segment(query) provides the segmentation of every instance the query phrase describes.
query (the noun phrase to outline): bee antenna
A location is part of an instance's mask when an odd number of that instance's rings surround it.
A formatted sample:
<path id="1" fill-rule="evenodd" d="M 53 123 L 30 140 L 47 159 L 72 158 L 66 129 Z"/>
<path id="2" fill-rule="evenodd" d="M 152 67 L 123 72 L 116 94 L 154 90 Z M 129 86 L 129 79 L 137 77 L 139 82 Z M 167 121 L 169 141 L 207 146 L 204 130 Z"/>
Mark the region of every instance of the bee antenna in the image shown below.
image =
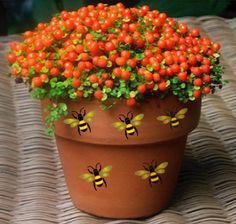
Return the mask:
<path id="1" fill-rule="evenodd" d="M 95 167 L 89 166 L 87 167 L 88 171 L 93 172 L 94 168 Z"/>
<path id="2" fill-rule="evenodd" d="M 133 114 L 130 110 L 127 114 L 128 119 L 130 114 L 132 117 L 133 115 Z"/>
<path id="3" fill-rule="evenodd" d="M 126 116 L 123 114 L 119 114 L 119 117 L 123 117 L 125 120 Z"/>
<path id="4" fill-rule="evenodd" d="M 99 162 L 98 162 L 95 167 L 97 167 L 95 168 L 99 170 L 101 167 L 101 163 Z M 99 166 L 99 167 L 98 168 L 98 166 Z"/>
<path id="5" fill-rule="evenodd" d="M 78 114 L 78 112 L 76 111 L 72 111 L 72 116 L 75 118 L 77 118 Z M 75 114 L 76 114 L 76 115 L 75 116 Z"/>
<path id="6" fill-rule="evenodd" d="M 165 111 L 166 115 L 171 116 L 172 114 L 172 112 L 170 111 Z"/>
<path id="7" fill-rule="evenodd" d="M 153 159 L 151 163 L 153 167 L 157 167 L 157 162 L 154 160 Z"/>
<path id="8" fill-rule="evenodd" d="M 85 108 L 83 107 L 81 108 L 79 113 L 81 114 L 83 109 Z"/>
<path id="9" fill-rule="evenodd" d="M 149 166 L 149 163 L 145 162 L 142 164 L 145 165 Z"/>

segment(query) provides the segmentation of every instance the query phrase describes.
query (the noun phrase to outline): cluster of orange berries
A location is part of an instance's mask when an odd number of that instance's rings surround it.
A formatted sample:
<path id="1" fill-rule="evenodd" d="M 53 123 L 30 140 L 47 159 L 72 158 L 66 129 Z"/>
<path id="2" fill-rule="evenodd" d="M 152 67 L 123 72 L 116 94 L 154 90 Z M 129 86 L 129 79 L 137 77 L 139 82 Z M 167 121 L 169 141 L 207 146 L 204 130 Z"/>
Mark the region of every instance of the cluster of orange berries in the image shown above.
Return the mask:
<path id="1" fill-rule="evenodd" d="M 35 31 L 28 31 L 24 33 L 24 41 L 20 43 L 11 43 L 10 48 L 11 50 L 7 57 L 11 67 L 11 74 L 16 77 L 22 77 L 30 82 L 33 88 L 43 88 L 50 91 L 50 79 L 57 77 L 57 81 L 72 80 L 70 88 L 74 88 L 77 98 L 83 97 L 86 90 L 97 99 L 102 100 L 105 93 L 109 97 L 115 97 L 124 82 L 127 91 L 116 97 L 126 98 L 128 106 L 133 106 L 137 100 L 143 97 L 145 93 L 159 94 L 171 92 L 176 85 L 187 84 L 180 91 L 180 96 L 185 99 L 189 97 L 200 98 L 202 94 L 207 94 L 211 92 L 212 85 L 218 85 L 217 81 L 211 82 L 214 75 L 212 60 L 220 48 L 219 44 L 211 41 L 206 37 L 201 37 L 198 29 L 189 30 L 186 24 L 177 22 L 172 18 L 167 17 L 167 15 L 156 10 L 151 11 L 147 5 L 139 8 L 125 8 L 122 3 L 110 6 L 100 3 L 96 6 L 90 5 L 71 12 L 63 11 L 57 16 L 53 17 L 49 23 L 39 23 Z M 91 84 L 89 88 L 87 82 Z M 175 83 L 172 82 L 175 77 Z"/>

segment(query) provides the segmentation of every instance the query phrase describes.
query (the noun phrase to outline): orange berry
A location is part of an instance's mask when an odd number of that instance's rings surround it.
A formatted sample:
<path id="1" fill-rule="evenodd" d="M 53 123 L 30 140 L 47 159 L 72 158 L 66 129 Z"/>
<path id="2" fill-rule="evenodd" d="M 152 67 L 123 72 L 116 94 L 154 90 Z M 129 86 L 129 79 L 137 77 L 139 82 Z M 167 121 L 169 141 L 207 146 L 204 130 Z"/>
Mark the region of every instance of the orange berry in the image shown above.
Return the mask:
<path id="1" fill-rule="evenodd" d="M 94 97 L 99 100 L 103 97 L 103 94 L 101 90 L 96 90 L 94 93 Z"/>

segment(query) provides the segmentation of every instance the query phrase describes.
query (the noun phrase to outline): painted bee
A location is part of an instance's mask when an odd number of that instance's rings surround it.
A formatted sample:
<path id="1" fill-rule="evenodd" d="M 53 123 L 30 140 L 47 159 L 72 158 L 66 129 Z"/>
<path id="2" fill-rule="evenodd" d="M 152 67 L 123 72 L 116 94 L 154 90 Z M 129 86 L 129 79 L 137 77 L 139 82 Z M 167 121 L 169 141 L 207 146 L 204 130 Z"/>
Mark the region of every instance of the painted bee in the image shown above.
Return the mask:
<path id="1" fill-rule="evenodd" d="M 78 132 L 80 136 L 81 134 L 81 132 L 86 132 L 88 129 L 91 133 L 91 128 L 88 122 L 91 122 L 93 117 L 94 117 L 95 112 L 93 111 L 91 111 L 86 114 L 86 110 L 82 106 L 79 113 L 76 111 L 72 111 L 72 116 L 75 118 L 69 118 L 64 120 L 64 123 L 69 125 L 73 128 L 77 126 L 78 126 Z"/>
<path id="2" fill-rule="evenodd" d="M 118 131 L 122 131 L 125 130 L 125 135 L 128 140 L 128 135 L 134 135 L 136 133 L 137 137 L 138 135 L 138 131 L 136 127 L 137 126 L 141 124 L 141 120 L 143 119 L 144 115 L 145 114 L 140 114 L 136 115 L 133 119 L 133 113 L 130 111 L 129 111 L 126 116 L 122 114 L 119 115 L 119 118 L 120 122 L 117 122 L 113 123 L 113 127 L 115 127 Z"/>
<path id="3" fill-rule="evenodd" d="M 95 166 L 95 168 L 91 166 L 88 166 L 88 172 L 90 173 L 85 173 L 81 175 L 81 178 L 84 180 L 88 182 L 93 182 L 94 189 L 97 191 L 97 187 L 102 187 L 104 183 L 105 187 L 107 187 L 107 184 L 104 178 L 109 176 L 109 172 L 111 171 L 112 167 L 113 166 L 107 166 L 102 169 L 102 167 L 100 163 L 97 163 Z"/>
<path id="4" fill-rule="evenodd" d="M 162 180 L 159 174 L 163 174 L 165 173 L 165 169 L 168 165 L 168 162 L 164 162 L 160 164 L 157 167 L 157 162 L 152 161 L 151 164 L 145 163 L 143 163 L 143 166 L 144 170 L 139 170 L 135 172 L 135 175 L 139 176 L 144 180 L 148 178 L 149 178 L 149 183 L 152 188 L 152 184 L 154 184 L 158 183 L 159 179 L 162 183 Z"/>
<path id="5" fill-rule="evenodd" d="M 167 115 L 165 115 L 157 117 L 157 121 L 158 120 L 163 122 L 163 124 L 167 124 L 170 123 L 170 127 L 172 128 L 176 128 L 181 124 L 180 120 L 185 118 L 185 114 L 186 114 L 188 110 L 187 108 L 184 108 L 180 110 L 176 113 L 172 112 L 168 112 Z"/>

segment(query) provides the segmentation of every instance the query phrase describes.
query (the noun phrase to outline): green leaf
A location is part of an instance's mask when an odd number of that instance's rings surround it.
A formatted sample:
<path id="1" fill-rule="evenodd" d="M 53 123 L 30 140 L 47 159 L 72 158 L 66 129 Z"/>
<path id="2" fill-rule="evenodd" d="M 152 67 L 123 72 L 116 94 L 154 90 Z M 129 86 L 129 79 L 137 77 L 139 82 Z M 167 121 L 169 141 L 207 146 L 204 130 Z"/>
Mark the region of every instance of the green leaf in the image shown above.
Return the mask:
<path id="1" fill-rule="evenodd" d="M 51 135 L 53 134 L 55 126 L 55 124 L 54 124 L 60 117 L 65 116 L 68 114 L 67 105 L 65 103 L 61 103 L 57 104 L 52 103 L 47 106 L 46 111 L 50 113 L 45 117 L 45 123 L 47 127 L 45 131 L 47 133 L 45 134 Z"/>
<path id="2" fill-rule="evenodd" d="M 124 80 L 120 80 L 120 86 L 121 88 L 126 87 L 126 82 Z"/>
<path id="3" fill-rule="evenodd" d="M 22 53 L 22 51 L 18 51 L 14 54 L 17 56 L 20 56 Z"/>
<path id="4" fill-rule="evenodd" d="M 190 102 L 191 101 L 194 101 L 196 99 L 194 98 L 196 97 L 193 96 L 189 97 Z"/>
<path id="5" fill-rule="evenodd" d="M 33 98 L 40 99 L 41 100 L 45 98 L 46 94 L 46 90 L 42 88 L 34 88 L 31 93 L 31 94 Z"/>
<path id="6" fill-rule="evenodd" d="M 172 81 L 168 80 L 167 79 L 166 84 L 167 87 L 170 86 L 171 82 Z"/>
<path id="7" fill-rule="evenodd" d="M 117 98 L 120 98 L 122 96 L 122 92 L 120 91 L 118 91 L 117 96 Z"/>
<path id="8" fill-rule="evenodd" d="M 63 31 L 66 30 L 65 26 L 64 25 L 60 25 L 60 29 Z"/>
<path id="9" fill-rule="evenodd" d="M 45 130 L 45 134 L 49 136 L 53 136 L 54 132 L 54 128 L 46 128 Z"/>
<path id="10" fill-rule="evenodd" d="M 76 93 L 75 92 L 75 90 L 73 89 L 71 89 L 67 92 L 70 94 Z"/>
<path id="11" fill-rule="evenodd" d="M 89 95 L 87 91 L 84 91 L 83 96 L 84 98 L 88 98 Z"/>
<path id="12" fill-rule="evenodd" d="M 50 82 L 50 86 L 53 88 L 56 86 L 57 78 L 55 77 L 51 79 Z"/>
<path id="13" fill-rule="evenodd" d="M 174 77 L 172 80 L 173 85 L 174 84 L 177 84 L 179 81 L 177 77 Z"/>
<path id="14" fill-rule="evenodd" d="M 173 93 L 174 95 L 178 95 L 178 91 L 174 90 Z"/>
<path id="15" fill-rule="evenodd" d="M 200 90 L 202 88 L 198 86 L 194 86 L 194 90 Z"/>
<path id="16" fill-rule="evenodd" d="M 154 91 L 157 91 L 158 89 L 158 84 L 155 84 L 153 88 Z"/>
<path id="17" fill-rule="evenodd" d="M 192 79 L 196 77 L 195 76 L 192 72 L 190 75 L 190 79 L 191 77 Z"/>
<path id="18" fill-rule="evenodd" d="M 116 20 L 114 24 L 114 26 L 119 28 L 121 26 L 122 22 L 122 20 Z"/>
<path id="19" fill-rule="evenodd" d="M 89 87 L 90 85 L 91 87 L 91 84 L 89 80 L 87 80 L 83 82 L 83 86 Z"/>
<path id="20" fill-rule="evenodd" d="M 106 37 L 102 34 L 98 32 L 93 31 L 89 32 L 92 34 L 94 40 L 101 40 L 105 41 L 106 39 Z"/>
<path id="21" fill-rule="evenodd" d="M 153 70 L 152 66 L 148 64 L 146 67 L 147 70 L 151 72 L 153 71 Z"/>
<path id="22" fill-rule="evenodd" d="M 188 96 L 191 97 L 193 96 L 193 94 L 192 90 L 190 91 L 188 91 Z"/>
<path id="23" fill-rule="evenodd" d="M 60 57 L 59 53 L 54 53 L 53 56 L 54 59 L 59 59 Z M 53 61 L 53 66 L 57 66 L 57 61 Z"/>
<path id="24" fill-rule="evenodd" d="M 141 60 L 145 57 L 144 53 L 137 53 L 135 56 L 135 57 L 137 60 Z"/>
<path id="25" fill-rule="evenodd" d="M 215 53 L 212 55 L 216 58 L 219 58 L 220 56 L 220 54 L 219 53 Z"/>
<path id="26" fill-rule="evenodd" d="M 181 83 L 181 85 L 180 85 L 183 90 L 186 86 L 186 84 L 185 83 Z"/>
<path id="27" fill-rule="evenodd" d="M 34 67 L 31 66 L 29 69 L 29 73 L 32 77 L 35 73 Z"/>
<path id="28" fill-rule="evenodd" d="M 103 104 L 101 104 L 100 107 L 102 110 L 107 110 L 107 106 Z"/>
<path id="29" fill-rule="evenodd" d="M 97 89 L 97 88 L 99 84 L 97 83 L 93 83 L 92 86 L 92 88 Z"/>
<path id="30" fill-rule="evenodd" d="M 162 69 L 166 68 L 165 63 L 165 59 L 163 59 L 160 64 L 160 68 Z"/>
<path id="31" fill-rule="evenodd" d="M 45 67 L 42 67 L 41 72 L 44 73 L 48 73 L 49 71 L 49 69 Z"/>
<path id="32" fill-rule="evenodd" d="M 109 60 L 107 62 L 107 66 L 108 68 L 112 67 L 113 63 Z"/>
<path id="33" fill-rule="evenodd" d="M 108 33 L 115 33 L 115 28 L 111 27 L 108 29 Z"/>
<path id="34" fill-rule="evenodd" d="M 112 91 L 111 88 L 104 87 L 102 91 L 104 92 L 102 93 L 110 93 Z"/>
<path id="35" fill-rule="evenodd" d="M 58 105 L 61 110 L 63 111 L 67 111 L 67 105 L 64 103 L 59 103 L 59 105 Z"/>
<path id="36" fill-rule="evenodd" d="M 131 73 L 130 78 L 131 82 L 132 81 L 136 80 L 136 74 L 135 73 Z"/>
<path id="37" fill-rule="evenodd" d="M 77 98 L 77 94 L 76 93 L 72 93 L 68 96 L 72 99 L 76 99 Z"/>
<path id="38" fill-rule="evenodd" d="M 102 97 L 101 101 L 106 101 L 108 97 L 109 96 L 105 93 L 103 93 L 103 97 Z"/>
<path id="39" fill-rule="evenodd" d="M 71 78 L 67 79 L 62 83 L 63 82 L 59 82 L 61 83 L 61 88 L 62 86 L 66 88 L 68 88 L 66 87 L 71 86 L 72 80 Z"/>
<path id="40" fill-rule="evenodd" d="M 130 72 L 132 71 L 132 68 L 129 66 L 127 66 L 126 70 Z"/>

